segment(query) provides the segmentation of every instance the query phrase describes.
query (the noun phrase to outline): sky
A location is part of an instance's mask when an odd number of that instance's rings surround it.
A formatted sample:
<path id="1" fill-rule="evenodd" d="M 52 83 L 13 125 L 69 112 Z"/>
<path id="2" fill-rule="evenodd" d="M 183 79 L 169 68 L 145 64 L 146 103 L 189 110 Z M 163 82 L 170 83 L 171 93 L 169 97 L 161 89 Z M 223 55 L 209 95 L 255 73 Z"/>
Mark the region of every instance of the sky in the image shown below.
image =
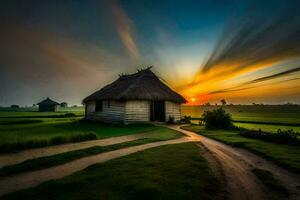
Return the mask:
<path id="1" fill-rule="evenodd" d="M 134 73 L 139 69 L 150 66 L 159 77 L 173 89 L 184 96 L 192 104 L 214 103 L 226 98 L 227 103 L 241 104 L 264 103 L 269 104 L 300 103 L 300 2 L 296 0 L 268 0 L 264 1 L 246 0 L 159 0 L 63 0 L 29 0 L 25 1 L 13 0 L 1 0 L 0 8 L 0 106 L 8 106 L 12 104 L 27 106 L 38 103 L 47 96 L 59 102 L 65 101 L 72 105 L 80 105 L 83 98 L 115 80 L 122 73 Z"/>

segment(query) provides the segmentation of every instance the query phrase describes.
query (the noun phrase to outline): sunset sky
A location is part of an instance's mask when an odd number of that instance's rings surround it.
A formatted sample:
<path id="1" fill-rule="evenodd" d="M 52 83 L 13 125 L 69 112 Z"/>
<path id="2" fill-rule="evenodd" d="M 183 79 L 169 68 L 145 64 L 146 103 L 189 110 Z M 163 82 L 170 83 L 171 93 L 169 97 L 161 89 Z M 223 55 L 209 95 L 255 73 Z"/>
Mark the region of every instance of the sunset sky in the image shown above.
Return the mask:
<path id="1" fill-rule="evenodd" d="M 83 98 L 118 78 L 119 73 L 134 73 L 139 68 L 152 65 L 155 73 L 172 88 L 187 98 L 190 104 L 215 103 L 224 98 L 230 103 L 268 103 L 273 104 L 291 102 L 300 104 L 300 0 L 247 1 L 233 0 L 159 0 L 125 0 L 121 1 L 71 0 L 32 1 L 2 0 L 0 6 L 0 106 L 5 106 L 13 104 L 31 105 L 48 96 L 59 102 L 65 101 L 71 104 L 80 104 Z"/>

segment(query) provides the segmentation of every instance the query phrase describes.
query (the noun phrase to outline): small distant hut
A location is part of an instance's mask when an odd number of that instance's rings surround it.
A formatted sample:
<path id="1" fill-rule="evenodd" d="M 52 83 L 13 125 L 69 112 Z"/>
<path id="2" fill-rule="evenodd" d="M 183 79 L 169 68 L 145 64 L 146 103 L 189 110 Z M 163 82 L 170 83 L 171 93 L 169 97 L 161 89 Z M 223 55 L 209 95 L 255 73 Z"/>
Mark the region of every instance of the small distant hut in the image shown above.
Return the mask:
<path id="1" fill-rule="evenodd" d="M 87 97 L 83 100 L 83 104 L 85 104 L 85 116 L 87 120 L 107 122 L 108 123 L 119 123 L 124 124 L 140 122 L 158 121 L 163 122 L 167 121 L 171 118 L 175 121 L 180 120 L 181 104 L 187 102 L 182 96 L 171 89 L 165 84 L 150 70 L 151 68 L 146 69 L 140 70 L 137 73 L 128 75 L 122 75 L 115 81 Z"/>
<path id="2" fill-rule="evenodd" d="M 14 109 L 19 108 L 19 105 L 14 105 L 16 104 L 12 105 L 9 107 L 14 108 L 16 108 Z"/>
<path id="3" fill-rule="evenodd" d="M 56 112 L 57 110 L 57 108 L 60 104 L 52 100 L 49 97 L 37 104 L 39 107 L 39 112 Z"/>

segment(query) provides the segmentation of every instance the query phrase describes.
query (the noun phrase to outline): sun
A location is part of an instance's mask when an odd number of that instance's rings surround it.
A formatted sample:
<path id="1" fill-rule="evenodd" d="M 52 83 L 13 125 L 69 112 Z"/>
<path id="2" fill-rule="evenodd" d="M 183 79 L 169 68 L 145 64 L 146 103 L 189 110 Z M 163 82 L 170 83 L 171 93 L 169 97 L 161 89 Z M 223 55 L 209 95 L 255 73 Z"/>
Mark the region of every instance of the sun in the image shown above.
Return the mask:
<path id="1" fill-rule="evenodd" d="M 194 102 L 197 100 L 195 98 L 191 98 L 191 101 Z"/>

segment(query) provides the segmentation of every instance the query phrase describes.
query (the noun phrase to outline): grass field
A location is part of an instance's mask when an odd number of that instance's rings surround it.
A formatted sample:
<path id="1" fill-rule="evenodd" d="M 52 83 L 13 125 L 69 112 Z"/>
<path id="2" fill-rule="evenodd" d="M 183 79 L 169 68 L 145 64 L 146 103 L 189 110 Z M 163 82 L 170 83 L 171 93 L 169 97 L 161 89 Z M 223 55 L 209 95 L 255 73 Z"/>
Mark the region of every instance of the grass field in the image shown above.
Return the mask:
<path id="1" fill-rule="evenodd" d="M 87 123 L 80 120 L 83 118 L 84 110 L 83 106 L 73 108 L 60 108 L 58 112 L 52 112 L 46 113 L 34 111 L 34 108 L 21 108 L 17 109 L 5 108 L 0 108 L 0 152 L 9 152 L 22 149 L 39 147 L 70 142 L 76 142 L 86 140 L 111 137 L 138 133 L 158 128 L 151 125 L 108 126 L 95 123 Z M 224 109 L 231 113 L 234 120 L 239 120 L 244 123 L 235 122 L 235 125 L 244 128 L 257 130 L 260 129 L 267 132 L 275 132 L 279 129 L 285 130 L 290 129 L 300 132 L 300 126 L 290 126 L 285 124 L 290 123 L 300 123 L 300 106 L 290 105 L 280 106 L 240 105 L 233 106 L 229 105 Z M 200 117 L 205 110 L 211 110 L 216 108 L 216 106 L 182 106 L 182 115 L 189 115 L 195 117 Z M 64 116 L 70 112 L 76 115 L 72 117 Z M 272 123 L 270 124 L 256 124 L 258 123 Z M 245 123 L 249 120 L 251 123 Z"/>
<path id="2" fill-rule="evenodd" d="M 145 138 L 113 145 L 105 146 L 96 146 L 84 149 L 72 151 L 67 152 L 50 156 L 49 156 L 27 160 L 21 163 L 4 167 L 0 169 L 0 176 L 6 176 L 23 172 L 47 168 L 65 163 L 84 157 L 99 154 L 101 153 L 115 150 L 132 146 L 140 145 L 148 143 L 174 139 L 184 136 L 179 132 L 166 128 L 162 128 L 154 131 L 149 131 L 150 135 Z"/>
<path id="3" fill-rule="evenodd" d="M 42 117 L 54 116 L 61 115 L 68 113 L 73 113 L 79 116 L 83 116 L 84 114 L 84 107 L 80 107 L 64 108 L 59 107 L 57 112 L 38 112 L 38 109 L 36 108 L 31 107 L 27 108 L 8 108 L 0 107 L 0 118 L 4 118 L 11 117 L 15 118 L 18 117 L 24 118 L 29 117 L 29 118 Z"/>
<path id="4" fill-rule="evenodd" d="M 233 106 L 229 105 L 224 107 L 224 109 L 231 114 L 234 120 L 247 122 L 251 121 L 252 122 L 259 122 L 280 123 L 300 123 L 300 106 L 296 105 L 266 105 L 260 106 L 262 105 L 235 105 Z M 182 116 L 186 115 L 195 118 L 200 118 L 204 111 L 208 110 L 212 110 L 217 108 L 217 106 L 182 106 Z"/>
<path id="5" fill-rule="evenodd" d="M 0 114 L 0 152 L 11 152 L 16 150 L 20 150 L 28 148 L 33 148 L 57 144 L 82 141 L 86 140 L 112 137 L 133 134 L 158 129 L 158 127 L 148 124 L 111 126 L 97 123 L 90 123 L 82 121 L 83 116 L 67 117 L 61 117 L 58 115 L 63 115 L 71 112 L 69 111 L 61 112 L 45 113 L 26 111 L 22 112 L 10 111 L 2 111 Z"/>
<path id="6" fill-rule="evenodd" d="M 247 123 L 243 123 L 233 122 L 233 124 L 237 127 L 244 128 L 250 130 L 257 130 L 261 129 L 262 131 L 267 132 L 274 133 L 278 131 L 278 129 L 283 130 L 291 130 L 291 129 L 295 131 L 300 133 L 300 126 L 296 126 L 280 125 L 265 124 Z M 197 125 L 199 124 L 199 120 L 191 120 L 191 123 Z"/>
<path id="7" fill-rule="evenodd" d="M 284 130 L 288 130 L 293 129 L 295 131 L 300 133 L 300 126 L 294 126 L 276 125 L 270 125 L 262 124 L 244 123 L 234 123 L 235 126 L 245 128 L 251 130 L 257 130 L 261 129 L 263 131 L 273 133 L 277 132 L 278 129 Z"/>
<path id="8" fill-rule="evenodd" d="M 214 139 L 236 147 L 244 148 L 250 151 L 268 159 L 279 165 L 296 173 L 300 173 L 300 147 L 297 146 L 278 144 L 266 142 L 259 140 L 251 139 L 244 137 L 240 136 L 238 131 L 218 130 L 208 130 L 203 126 L 191 125 L 193 126 L 184 126 L 183 128 Z"/>
<path id="9" fill-rule="evenodd" d="M 54 199 L 71 199 L 75 200 L 80 199 L 177 199 L 199 199 L 203 200 L 214 199 L 218 196 L 223 188 L 216 178 L 213 175 L 206 160 L 201 155 L 201 150 L 193 143 L 184 143 L 186 144 L 169 145 L 147 150 L 100 164 L 93 165 L 82 171 L 62 179 L 46 182 L 37 187 L 21 191 L 5 196 L 0 199 L 29 199 L 33 200 Z M 227 199 L 225 195 L 220 199 Z"/>
<path id="10" fill-rule="evenodd" d="M 292 129 L 295 131 L 300 132 L 300 106 L 294 105 L 239 105 L 235 105 L 233 106 L 229 105 L 224 107 L 225 110 L 231 114 L 234 121 L 234 125 L 238 126 L 243 128 L 256 130 L 260 129 L 267 132 L 277 132 L 278 129 L 284 130 L 288 130 Z M 200 118 L 204 111 L 216 109 L 216 106 L 182 106 L 182 116 L 186 115 L 196 119 L 191 122 L 197 125 L 199 121 L 195 118 Z"/>

